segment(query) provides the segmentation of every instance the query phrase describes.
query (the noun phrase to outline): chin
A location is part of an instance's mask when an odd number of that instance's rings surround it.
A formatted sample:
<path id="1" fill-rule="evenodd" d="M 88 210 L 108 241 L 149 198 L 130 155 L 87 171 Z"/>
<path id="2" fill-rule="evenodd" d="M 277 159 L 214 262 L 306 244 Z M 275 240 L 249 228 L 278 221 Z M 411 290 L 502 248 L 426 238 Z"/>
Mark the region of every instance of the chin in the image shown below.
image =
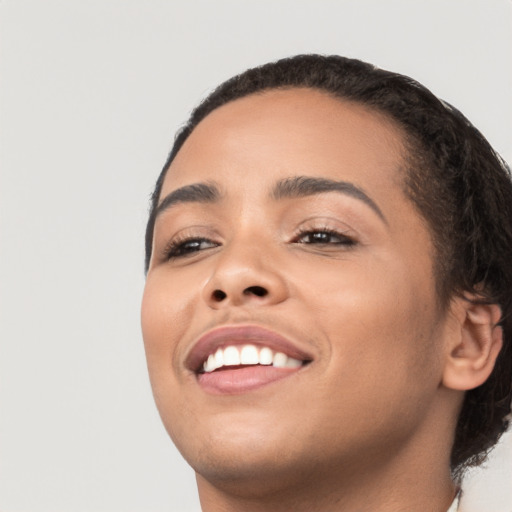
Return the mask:
<path id="1" fill-rule="evenodd" d="M 283 450 L 278 450 L 276 446 L 247 445 L 242 449 L 238 448 L 234 452 L 230 449 L 226 451 L 215 449 L 197 454 L 193 457 L 185 457 L 196 473 L 198 482 L 204 481 L 217 488 L 247 498 L 255 498 L 281 491 L 286 488 L 291 488 L 303 482 L 311 468 L 311 464 L 307 464 L 307 458 L 303 456 L 298 457 L 288 454 L 284 457 Z"/>
<path id="2" fill-rule="evenodd" d="M 192 432 L 188 429 L 186 437 L 174 432 L 173 440 L 178 449 L 195 472 L 210 483 L 238 491 L 244 489 L 250 494 L 263 486 L 270 488 L 285 475 L 289 477 L 299 465 L 304 465 L 308 458 L 303 449 L 303 443 L 297 439 L 290 443 L 290 433 L 281 428 L 272 429 L 271 422 L 256 429 L 254 422 L 234 422 L 229 423 L 221 422 L 206 431 L 200 428 Z"/>

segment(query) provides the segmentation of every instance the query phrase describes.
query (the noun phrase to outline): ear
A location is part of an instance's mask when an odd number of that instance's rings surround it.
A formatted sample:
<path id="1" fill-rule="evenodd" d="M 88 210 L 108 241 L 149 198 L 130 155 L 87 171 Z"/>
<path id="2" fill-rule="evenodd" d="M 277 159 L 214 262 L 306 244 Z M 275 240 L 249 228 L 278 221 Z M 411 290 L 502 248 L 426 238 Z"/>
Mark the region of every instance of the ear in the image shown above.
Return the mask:
<path id="1" fill-rule="evenodd" d="M 453 298 L 451 311 L 453 316 L 454 323 L 446 346 L 447 350 L 443 376 L 443 383 L 445 387 L 456 390 L 468 390 L 478 387 L 486 381 L 492 372 L 503 342 L 502 328 L 497 325 L 501 316 L 500 307 L 496 304 L 476 304 L 463 297 Z"/>

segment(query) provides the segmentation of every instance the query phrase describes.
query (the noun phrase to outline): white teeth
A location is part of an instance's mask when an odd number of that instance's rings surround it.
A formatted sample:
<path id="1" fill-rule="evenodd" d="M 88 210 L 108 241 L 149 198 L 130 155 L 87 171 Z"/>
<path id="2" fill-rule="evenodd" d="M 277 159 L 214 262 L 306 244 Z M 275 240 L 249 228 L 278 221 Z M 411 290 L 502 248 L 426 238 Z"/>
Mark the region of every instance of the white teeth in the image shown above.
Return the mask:
<path id="1" fill-rule="evenodd" d="M 302 361 L 291 357 L 287 357 L 286 367 L 289 368 L 297 368 L 301 366 L 302 366 Z"/>
<path id="2" fill-rule="evenodd" d="M 281 352 L 278 352 L 274 354 L 273 359 L 273 366 L 280 368 L 282 368 L 286 367 L 287 358 L 286 354 L 285 354 Z"/>
<path id="3" fill-rule="evenodd" d="M 302 361 L 291 357 L 289 357 L 285 354 L 280 352 L 276 352 L 273 357 L 273 366 L 279 368 L 296 368 L 302 366 Z"/>
<path id="4" fill-rule="evenodd" d="M 259 357 L 257 349 L 254 345 L 247 345 L 242 348 L 240 355 L 240 364 L 255 365 L 259 363 Z"/>
<path id="5" fill-rule="evenodd" d="M 215 368 L 219 368 L 223 366 L 224 364 L 224 353 L 222 348 L 218 348 L 216 352 L 214 357 L 215 359 Z"/>
<path id="6" fill-rule="evenodd" d="M 272 365 L 278 368 L 299 368 L 303 363 L 301 360 L 290 357 L 281 352 L 274 353 L 270 348 L 266 347 L 259 349 L 253 345 L 247 345 L 243 346 L 228 346 L 224 348 L 218 348 L 214 354 L 210 354 L 202 366 L 205 373 L 210 373 L 221 367 L 226 366 L 253 365 Z"/>
<path id="7" fill-rule="evenodd" d="M 259 358 L 259 364 L 264 365 L 271 365 L 273 360 L 273 353 L 271 349 L 267 347 L 263 347 L 260 351 Z"/>
<path id="8" fill-rule="evenodd" d="M 205 364 L 205 371 L 207 372 L 211 372 L 215 370 L 216 369 L 215 360 L 213 355 L 210 355 L 207 360 Z"/>
<path id="9" fill-rule="evenodd" d="M 240 363 L 240 354 L 238 350 L 235 346 L 229 346 L 224 349 L 224 365 L 228 366 L 232 366 L 239 365 Z"/>

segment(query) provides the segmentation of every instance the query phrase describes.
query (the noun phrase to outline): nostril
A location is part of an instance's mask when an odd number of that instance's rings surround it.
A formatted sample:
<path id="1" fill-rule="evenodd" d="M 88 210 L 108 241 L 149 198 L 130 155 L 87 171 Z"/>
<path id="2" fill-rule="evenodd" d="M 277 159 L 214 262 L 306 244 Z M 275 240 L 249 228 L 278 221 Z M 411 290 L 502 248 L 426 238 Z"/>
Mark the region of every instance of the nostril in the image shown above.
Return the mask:
<path id="1" fill-rule="evenodd" d="M 226 297 L 227 296 L 226 293 L 221 290 L 218 290 L 218 289 L 213 292 L 212 296 L 215 301 L 219 302 L 223 301 Z"/>
<path id="2" fill-rule="evenodd" d="M 244 292 L 245 295 L 251 294 L 255 295 L 259 297 L 263 297 L 267 295 L 268 291 L 264 288 L 260 286 L 252 286 L 245 289 Z"/>

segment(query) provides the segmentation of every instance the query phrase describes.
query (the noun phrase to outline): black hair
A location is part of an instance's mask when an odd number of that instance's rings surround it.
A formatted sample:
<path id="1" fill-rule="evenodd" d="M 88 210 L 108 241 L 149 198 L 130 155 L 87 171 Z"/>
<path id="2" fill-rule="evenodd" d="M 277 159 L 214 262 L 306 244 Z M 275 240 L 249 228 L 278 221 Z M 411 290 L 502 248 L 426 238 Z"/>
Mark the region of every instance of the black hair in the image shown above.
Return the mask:
<path id="1" fill-rule="evenodd" d="M 421 84 L 406 76 L 380 69 L 362 61 L 337 56 L 299 55 L 250 69 L 226 81 L 213 91 L 192 113 L 187 123 L 179 132 L 154 189 L 146 232 L 146 272 L 150 264 L 155 216 L 163 181 L 172 161 L 197 124 L 215 109 L 238 98 L 272 89 L 309 88 L 326 92 L 334 97 L 359 103 L 388 116 L 402 131 L 407 151 L 404 190 L 430 227 L 436 253 L 435 262 L 436 281 L 440 303 L 446 305 L 453 295 L 475 294 L 480 302 L 500 305 L 502 315 L 499 324 L 503 328 L 504 344 L 491 376 L 484 384 L 466 393 L 457 424 L 451 458 L 452 473 L 458 480 L 467 467 L 480 464 L 507 428 L 512 395 L 512 191 L 510 169 L 477 129 L 455 108 L 439 99 Z"/>

